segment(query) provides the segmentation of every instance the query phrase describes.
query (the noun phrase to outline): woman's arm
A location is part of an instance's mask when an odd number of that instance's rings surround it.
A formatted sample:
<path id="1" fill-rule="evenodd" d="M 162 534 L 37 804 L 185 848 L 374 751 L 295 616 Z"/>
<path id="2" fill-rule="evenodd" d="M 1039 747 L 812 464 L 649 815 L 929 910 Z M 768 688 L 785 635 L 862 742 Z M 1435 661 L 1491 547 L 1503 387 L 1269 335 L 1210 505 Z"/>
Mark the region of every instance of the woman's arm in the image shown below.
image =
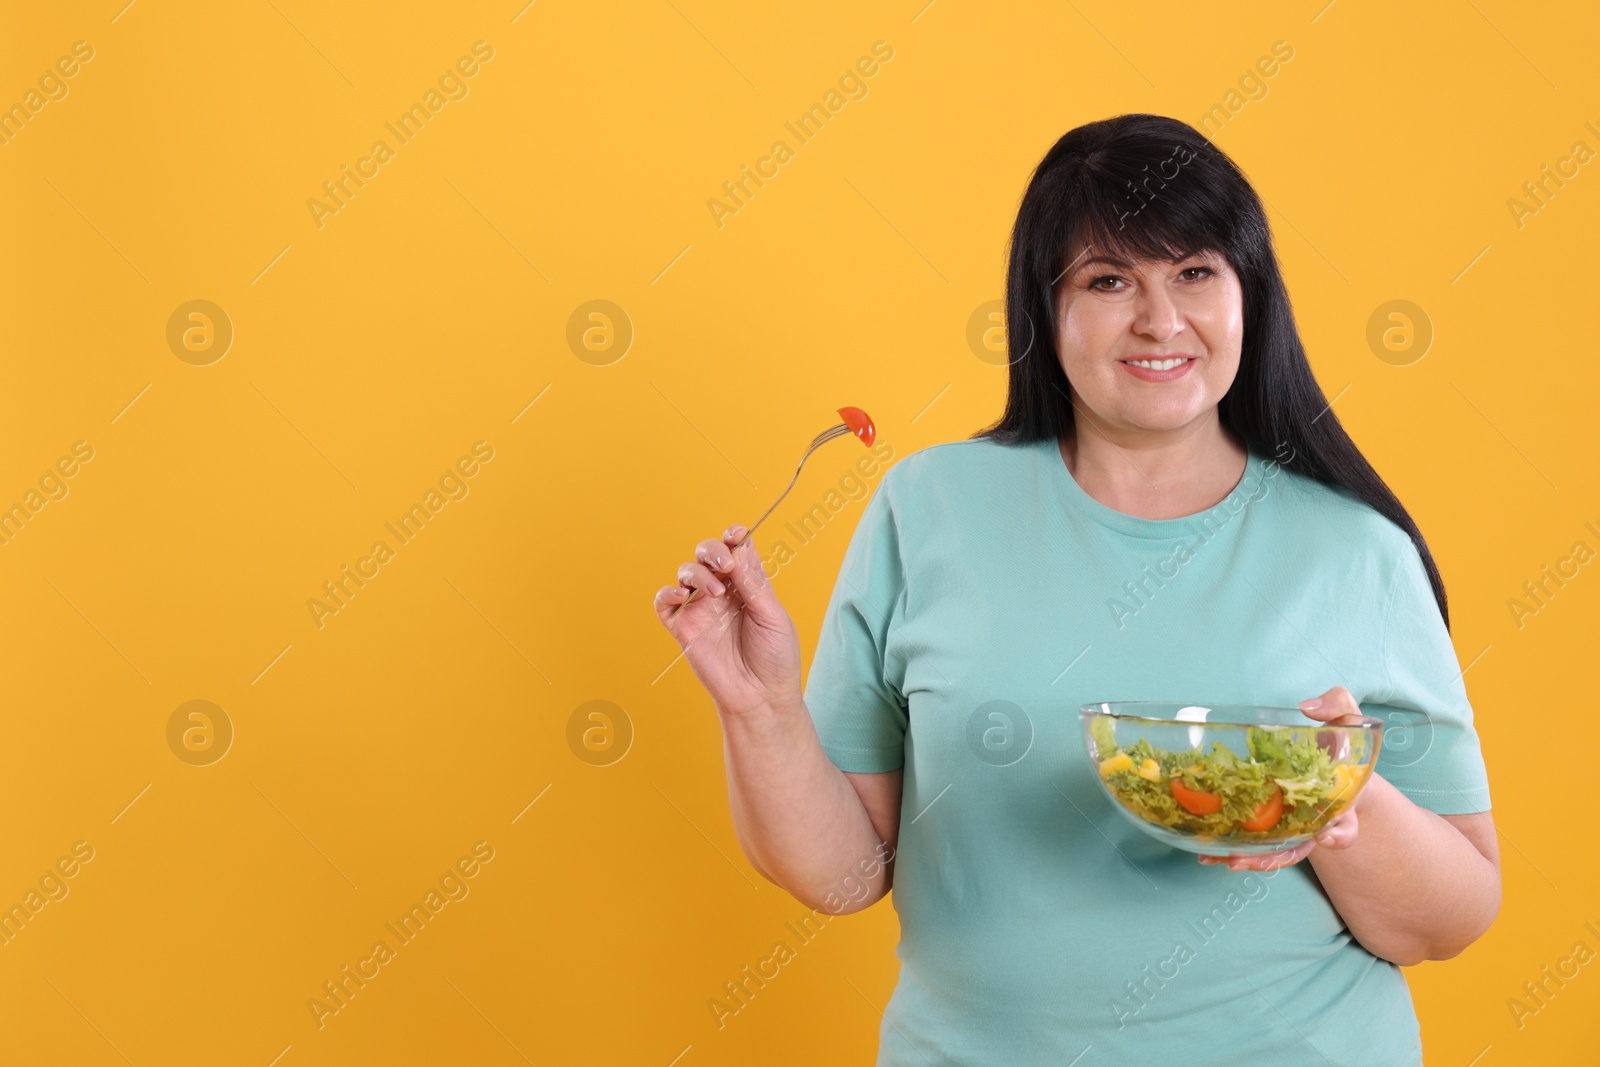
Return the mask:
<path id="1" fill-rule="evenodd" d="M 1371 953 L 1402 966 L 1454 957 L 1482 935 L 1497 916 L 1501 901 L 1500 857 L 1491 812 L 1442 816 L 1422 808 L 1381 775 L 1372 772 L 1350 806 L 1308 841 L 1288 851 L 1260 855 L 1200 856 L 1200 863 L 1226 863 L 1231 869 L 1275 869 L 1309 858 L 1325 892 L 1356 940 Z M 1349 725 L 1363 718 L 1349 689 L 1336 685 L 1318 698 L 1299 704 L 1307 716 L 1335 725 Z"/>
<path id="2" fill-rule="evenodd" d="M 1486 932 L 1500 909 L 1502 888 L 1498 844 L 1491 812 L 1442 817 L 1415 804 L 1391 783 L 1374 773 L 1352 804 L 1359 823 L 1359 836 L 1346 848 L 1312 848 L 1308 857 L 1327 895 L 1356 940 L 1375 955 L 1402 966 L 1454 957 Z"/>
<path id="3" fill-rule="evenodd" d="M 808 906 L 840 915 L 864 909 L 885 895 L 890 887 L 899 820 L 901 769 L 883 774 L 847 776 L 826 757 L 803 699 L 797 695 L 789 706 L 758 713 L 722 714 L 731 813 L 739 843 L 756 870 Z"/>
<path id="4" fill-rule="evenodd" d="M 890 886 L 901 799 L 901 771 L 847 776 L 826 755 L 802 695 L 799 640 L 793 622 L 775 596 L 753 541 L 744 526 L 733 525 L 719 539 L 705 539 L 696 546 L 696 558 L 678 568 L 678 585 L 658 589 L 653 604 L 658 618 L 683 648 L 683 654 L 712 698 L 722 725 L 731 814 L 740 846 L 757 871 L 807 905 L 836 915 L 863 909 L 883 896 Z"/>

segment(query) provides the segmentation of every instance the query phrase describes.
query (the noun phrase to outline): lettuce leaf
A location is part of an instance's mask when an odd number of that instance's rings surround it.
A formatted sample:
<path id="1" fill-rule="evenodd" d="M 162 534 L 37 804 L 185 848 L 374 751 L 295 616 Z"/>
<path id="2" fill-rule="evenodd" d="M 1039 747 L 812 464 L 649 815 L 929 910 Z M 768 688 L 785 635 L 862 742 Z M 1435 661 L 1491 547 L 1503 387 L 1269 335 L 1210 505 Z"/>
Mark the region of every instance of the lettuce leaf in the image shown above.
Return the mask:
<path id="1" fill-rule="evenodd" d="M 1097 749 L 1097 758 L 1102 761 L 1115 756 L 1121 750 L 1114 740 L 1113 725 L 1110 716 L 1104 715 L 1097 715 L 1090 721 L 1090 732 Z"/>

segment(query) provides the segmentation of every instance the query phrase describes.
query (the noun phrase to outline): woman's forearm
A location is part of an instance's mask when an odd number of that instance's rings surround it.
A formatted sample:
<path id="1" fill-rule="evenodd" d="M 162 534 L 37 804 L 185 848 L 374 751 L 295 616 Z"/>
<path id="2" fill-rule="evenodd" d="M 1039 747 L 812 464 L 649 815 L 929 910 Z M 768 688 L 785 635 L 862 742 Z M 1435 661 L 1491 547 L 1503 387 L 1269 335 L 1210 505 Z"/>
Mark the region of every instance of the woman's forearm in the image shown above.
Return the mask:
<path id="1" fill-rule="evenodd" d="M 865 908 L 887 892 L 887 866 L 870 860 L 884 855 L 883 844 L 852 784 L 824 753 L 804 701 L 797 696 L 791 706 L 757 714 L 721 714 L 730 805 L 736 833 L 743 851 L 757 871 L 807 905 L 840 914 Z"/>
<path id="2" fill-rule="evenodd" d="M 1500 908 L 1501 884 L 1497 868 L 1466 836 L 1441 817 L 1415 804 L 1391 783 L 1375 774 L 1357 797 L 1358 837 L 1348 849 L 1313 849 L 1308 857 L 1325 892 L 1356 940 L 1375 955 L 1403 966 L 1454 956 L 1484 934 Z"/>

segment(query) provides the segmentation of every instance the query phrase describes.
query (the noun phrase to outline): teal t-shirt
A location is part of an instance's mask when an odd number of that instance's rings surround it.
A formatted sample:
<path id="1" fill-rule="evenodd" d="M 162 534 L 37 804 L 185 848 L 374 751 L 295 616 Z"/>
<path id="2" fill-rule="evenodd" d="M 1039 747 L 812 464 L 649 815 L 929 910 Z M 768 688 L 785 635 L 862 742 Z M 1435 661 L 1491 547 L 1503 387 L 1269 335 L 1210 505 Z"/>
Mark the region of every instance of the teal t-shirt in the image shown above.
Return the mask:
<path id="1" fill-rule="evenodd" d="M 905 771 L 892 898 L 901 926 L 899 979 L 880 1026 L 879 1067 L 1161 1063 L 1197 1067 L 1258 1063 L 1282 1067 L 1405 1067 L 1421 1063 L 1419 1027 L 1403 972 L 1354 941 L 1306 861 L 1273 872 L 1231 871 L 1157 842 L 1127 822 L 1100 790 L 1081 739 L 1080 705 L 1120 699 L 1287 706 L 1341 684 L 1386 727 L 1376 771 L 1418 805 L 1442 815 L 1489 810 L 1488 780 L 1460 669 L 1417 551 L 1403 530 L 1353 496 L 1303 476 L 1253 448 L 1242 480 L 1222 503 L 1190 517 L 1149 521 L 1100 504 L 1078 486 L 1052 440 L 1015 447 L 980 439 L 934 444 L 888 469 L 855 529 L 824 617 L 804 695 L 828 758 L 844 772 Z"/>

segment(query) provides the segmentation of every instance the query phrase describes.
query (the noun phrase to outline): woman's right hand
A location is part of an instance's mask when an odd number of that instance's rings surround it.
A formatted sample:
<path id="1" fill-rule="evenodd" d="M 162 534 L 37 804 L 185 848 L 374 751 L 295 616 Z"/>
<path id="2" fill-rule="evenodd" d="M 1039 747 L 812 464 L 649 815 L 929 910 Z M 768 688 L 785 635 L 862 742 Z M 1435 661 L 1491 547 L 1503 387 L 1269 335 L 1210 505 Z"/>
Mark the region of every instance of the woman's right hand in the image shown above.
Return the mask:
<path id="1" fill-rule="evenodd" d="M 734 550 L 746 528 L 735 524 L 720 539 L 709 538 L 696 545 L 695 559 L 684 563 L 677 572 L 678 585 L 661 587 L 653 601 L 658 618 L 683 648 L 686 660 L 723 714 L 747 714 L 783 708 L 801 697 L 800 649 L 795 625 L 773 592 L 752 538 Z M 673 612 L 697 589 L 702 590 L 674 619 Z"/>

